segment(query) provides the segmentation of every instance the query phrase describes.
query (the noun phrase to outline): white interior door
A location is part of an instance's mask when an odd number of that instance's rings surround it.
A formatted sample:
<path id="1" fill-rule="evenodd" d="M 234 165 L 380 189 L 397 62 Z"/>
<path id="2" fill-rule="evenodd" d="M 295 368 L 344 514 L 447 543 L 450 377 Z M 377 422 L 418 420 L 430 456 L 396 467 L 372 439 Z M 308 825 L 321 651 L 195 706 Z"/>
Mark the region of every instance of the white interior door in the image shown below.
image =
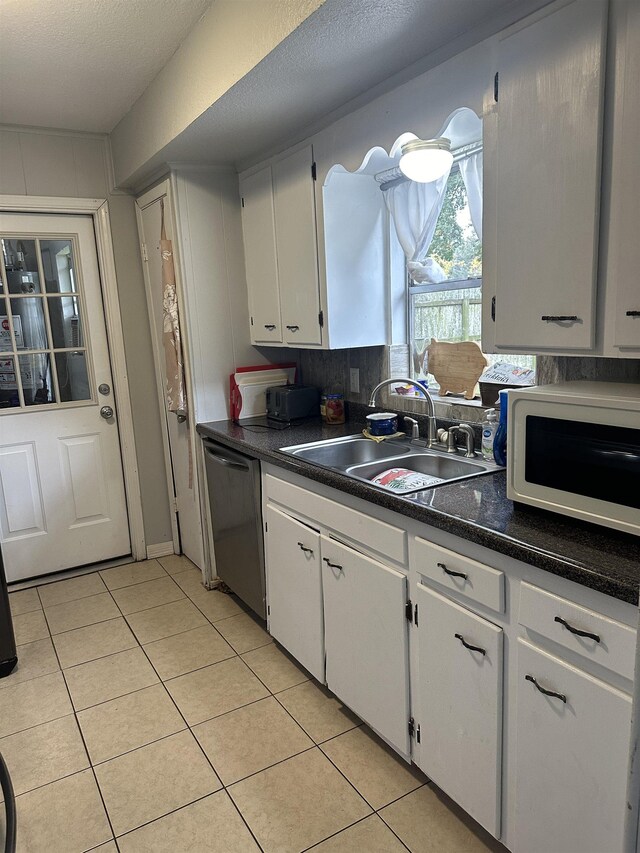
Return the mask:
<path id="1" fill-rule="evenodd" d="M 166 385 L 163 344 L 163 296 L 160 249 L 161 217 L 161 201 L 165 202 L 165 225 L 168 238 L 173 241 L 174 263 L 178 275 L 175 238 L 169 197 L 159 193 L 152 201 L 139 209 L 138 219 L 141 239 L 143 245 L 144 271 L 160 402 L 166 420 L 165 447 L 169 464 L 168 478 L 170 495 L 175 494 L 175 505 L 179 521 L 179 539 L 174 521 L 174 543 L 197 565 L 202 568 L 204 564 L 202 525 L 198 491 L 194 484 L 197 475 L 195 453 L 190 458 L 190 445 L 192 440 L 189 421 L 179 421 L 176 415 L 168 412 L 165 389 Z M 185 323 L 183 314 L 182 318 L 183 346 Z"/>
<path id="2" fill-rule="evenodd" d="M 8 581 L 14 581 L 129 554 L 131 550 L 119 438 L 92 218 L 81 216 L 2 213 L 0 217 L 2 291 L 0 295 L 0 533 Z"/>

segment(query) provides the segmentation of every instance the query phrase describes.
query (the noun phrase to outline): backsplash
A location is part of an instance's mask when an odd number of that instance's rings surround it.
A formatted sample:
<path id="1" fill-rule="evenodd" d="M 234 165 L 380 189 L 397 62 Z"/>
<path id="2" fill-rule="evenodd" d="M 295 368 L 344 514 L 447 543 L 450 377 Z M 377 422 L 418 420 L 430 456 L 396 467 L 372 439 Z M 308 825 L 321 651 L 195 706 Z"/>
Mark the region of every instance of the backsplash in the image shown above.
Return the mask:
<path id="1" fill-rule="evenodd" d="M 388 348 L 384 346 L 329 351 L 299 350 L 301 381 L 325 390 L 343 393 L 347 401 L 367 405 L 372 390 L 381 380 L 389 377 L 388 360 Z M 538 385 L 570 380 L 591 380 L 640 382 L 640 359 L 624 359 L 581 357 L 538 356 Z M 453 420 L 479 422 L 483 416 L 484 408 L 440 401 L 435 397 L 437 417 Z M 384 388 L 377 402 L 382 407 L 393 411 L 422 412 L 424 407 L 414 399 L 403 399 L 396 395 L 390 396 Z M 359 369 L 360 390 L 357 394 L 349 391 L 349 371 L 351 367 Z"/>

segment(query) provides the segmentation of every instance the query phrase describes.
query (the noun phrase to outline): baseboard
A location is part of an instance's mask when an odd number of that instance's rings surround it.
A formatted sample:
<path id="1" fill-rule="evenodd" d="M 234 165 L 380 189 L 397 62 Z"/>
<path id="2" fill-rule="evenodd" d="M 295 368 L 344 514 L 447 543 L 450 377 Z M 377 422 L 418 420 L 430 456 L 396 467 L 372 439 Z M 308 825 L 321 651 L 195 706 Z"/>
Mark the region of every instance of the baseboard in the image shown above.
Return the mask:
<path id="1" fill-rule="evenodd" d="M 170 555 L 174 554 L 174 546 L 173 541 L 148 545 L 146 549 L 147 559 L 151 559 Z"/>

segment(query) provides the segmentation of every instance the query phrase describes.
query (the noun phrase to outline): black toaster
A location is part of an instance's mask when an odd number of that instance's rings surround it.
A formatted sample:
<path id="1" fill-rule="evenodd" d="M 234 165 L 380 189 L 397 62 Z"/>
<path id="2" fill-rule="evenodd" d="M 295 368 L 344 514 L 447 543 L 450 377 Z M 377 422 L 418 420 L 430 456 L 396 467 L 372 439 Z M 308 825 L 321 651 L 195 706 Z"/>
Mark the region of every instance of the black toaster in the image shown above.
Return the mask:
<path id="1" fill-rule="evenodd" d="M 319 391 L 316 387 L 294 384 L 290 385 L 269 387 L 266 392 L 267 418 L 286 422 L 298 419 L 319 416 Z"/>

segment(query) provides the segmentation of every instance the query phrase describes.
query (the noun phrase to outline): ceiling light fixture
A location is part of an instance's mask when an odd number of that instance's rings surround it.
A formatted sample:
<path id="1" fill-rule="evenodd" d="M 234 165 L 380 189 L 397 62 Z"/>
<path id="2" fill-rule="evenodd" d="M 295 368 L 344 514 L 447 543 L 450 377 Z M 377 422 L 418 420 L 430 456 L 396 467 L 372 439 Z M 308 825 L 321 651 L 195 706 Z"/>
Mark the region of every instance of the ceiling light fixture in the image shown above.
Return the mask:
<path id="1" fill-rule="evenodd" d="M 424 183 L 435 181 L 449 171 L 453 163 L 453 155 L 451 151 L 451 141 L 445 137 L 428 140 L 414 139 L 402 145 L 401 149 L 402 153 L 399 163 L 399 168 L 406 177 L 413 181 Z"/>

